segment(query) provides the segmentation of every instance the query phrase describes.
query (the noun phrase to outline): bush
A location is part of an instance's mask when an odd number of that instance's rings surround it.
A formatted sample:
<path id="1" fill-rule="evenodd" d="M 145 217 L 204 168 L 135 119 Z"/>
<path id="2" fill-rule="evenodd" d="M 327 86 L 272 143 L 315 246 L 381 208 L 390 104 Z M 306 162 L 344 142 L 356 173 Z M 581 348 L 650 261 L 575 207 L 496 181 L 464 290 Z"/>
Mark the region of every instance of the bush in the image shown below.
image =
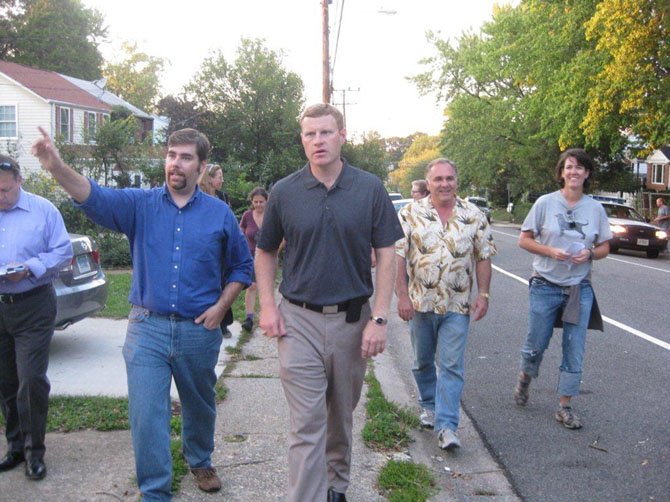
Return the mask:
<path id="1" fill-rule="evenodd" d="M 132 266 L 129 244 L 126 236 L 120 233 L 109 231 L 97 233 L 96 240 L 100 249 L 102 268 L 128 268 Z"/>

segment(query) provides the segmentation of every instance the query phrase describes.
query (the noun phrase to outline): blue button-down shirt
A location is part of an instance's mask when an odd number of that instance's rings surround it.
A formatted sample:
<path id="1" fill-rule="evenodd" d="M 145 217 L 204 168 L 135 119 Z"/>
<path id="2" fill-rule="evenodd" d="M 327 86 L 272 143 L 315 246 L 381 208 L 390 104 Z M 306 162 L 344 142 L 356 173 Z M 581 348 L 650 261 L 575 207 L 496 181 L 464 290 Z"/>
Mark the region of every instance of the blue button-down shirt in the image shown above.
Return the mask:
<path id="1" fill-rule="evenodd" d="M 15 205 L 9 210 L 0 211 L 0 264 L 18 263 L 25 264 L 30 270 L 33 276 L 27 277 L 16 283 L 0 277 L 0 293 L 20 293 L 51 282 L 58 275 L 59 269 L 68 264 L 73 256 L 71 243 L 60 212 L 51 202 L 44 198 L 20 189 L 19 197 Z"/>
<path id="2" fill-rule="evenodd" d="M 91 194 L 83 204 L 78 204 L 91 219 L 102 226 L 124 233 L 129 239 L 133 263 L 133 273 L 129 302 L 161 314 L 176 314 L 188 318 L 196 318 L 220 298 L 222 274 L 224 270 L 227 282 L 238 282 L 248 286 L 251 282 L 253 264 L 245 239 L 240 230 L 234 215 L 227 204 L 196 189 L 188 203 L 182 209 L 176 205 L 165 186 L 149 190 L 139 189 L 113 189 L 101 187 L 91 180 Z"/>

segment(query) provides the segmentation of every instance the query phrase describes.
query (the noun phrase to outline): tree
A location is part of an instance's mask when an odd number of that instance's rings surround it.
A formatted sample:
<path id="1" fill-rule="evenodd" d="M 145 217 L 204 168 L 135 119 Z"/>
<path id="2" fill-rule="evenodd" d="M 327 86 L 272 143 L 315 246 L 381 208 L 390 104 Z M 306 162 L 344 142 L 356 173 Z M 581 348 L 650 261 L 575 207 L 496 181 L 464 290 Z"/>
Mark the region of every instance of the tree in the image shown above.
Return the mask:
<path id="1" fill-rule="evenodd" d="M 201 122 L 205 122 L 202 118 L 203 114 L 208 114 L 207 110 L 197 111 L 195 103 L 184 96 L 176 96 L 168 95 L 159 100 L 156 107 L 159 114 L 168 118 L 169 122 L 168 128 L 166 132 L 166 136 L 177 130 L 184 128 L 193 128 L 201 130 Z"/>
<path id="2" fill-rule="evenodd" d="M 122 51 L 125 57 L 118 63 L 107 63 L 103 69 L 103 75 L 107 80 L 107 88 L 112 92 L 133 105 L 145 111 L 151 112 L 155 110 L 160 88 L 160 78 L 166 62 L 161 58 L 150 56 L 137 50 L 137 45 L 125 42 L 122 45 Z"/>
<path id="3" fill-rule="evenodd" d="M 234 159 L 247 170 L 247 179 L 254 180 L 263 185 L 268 185 L 296 169 L 302 162 L 297 118 L 303 103 L 303 83 L 298 75 L 283 68 L 281 54 L 266 48 L 262 40 L 242 39 L 234 64 L 229 64 L 220 52 L 205 60 L 200 71 L 186 88 L 188 100 L 194 102 L 200 128 L 209 138 L 213 146 L 213 157 L 222 161 Z"/>
<path id="4" fill-rule="evenodd" d="M 392 184 L 397 187 L 402 193 L 409 194 L 411 190 L 411 181 L 418 179 L 425 179 L 425 170 L 428 163 L 432 160 L 441 156 L 439 148 L 439 137 L 419 133 L 414 135 L 414 139 L 411 145 L 404 154 L 398 165 L 398 168 L 390 173 L 389 177 Z"/>
<path id="5" fill-rule="evenodd" d="M 387 158 L 386 145 L 384 139 L 376 132 L 370 132 L 364 134 L 361 142 L 348 142 L 343 145 L 342 154 L 350 164 L 372 173 L 378 176 L 383 181 L 387 180 L 388 172 L 387 168 L 389 164 Z"/>
<path id="6" fill-rule="evenodd" d="M 100 69 L 103 59 L 98 49 L 98 45 L 106 36 L 102 15 L 98 10 L 85 8 L 79 0 L 25 0 L 14 3 L 15 8 L 6 13 L 5 19 L 10 19 L 12 29 L 9 38 L 9 47 L 5 47 L 5 56 L 18 63 L 58 72 L 88 80 L 94 80 L 100 78 Z"/>
<path id="7" fill-rule="evenodd" d="M 458 164 L 461 184 L 500 191 L 547 190 L 554 186 L 552 171 L 559 151 L 572 146 L 584 146 L 600 161 L 619 159 L 626 144 L 626 122 L 613 115 L 600 123 L 597 135 L 589 134 L 584 122 L 589 107 L 590 91 L 605 63 L 605 55 L 596 49 L 596 42 L 586 37 L 587 22 L 592 19 L 600 2 L 596 0 L 567 0 L 560 2 L 545 0 L 524 0 L 516 7 L 500 7 L 494 10 L 493 20 L 483 26 L 479 34 L 465 33 L 454 44 L 431 35 L 438 55 L 424 60 L 431 70 L 414 78 L 421 91 L 436 91 L 445 103 L 447 119 L 441 135 L 441 152 Z"/>
<path id="8" fill-rule="evenodd" d="M 627 126 L 635 134 L 647 140 L 650 149 L 670 143 L 670 43 L 670 4 L 665 0 L 603 0 L 599 4 L 594 15 L 586 24 L 586 36 L 597 43 L 597 49 L 605 59 L 605 63 L 598 73 L 588 94 L 589 102 L 588 111 L 584 119 L 584 125 L 587 136 L 595 141 L 599 140 L 603 128 L 607 128 L 611 122 Z"/>

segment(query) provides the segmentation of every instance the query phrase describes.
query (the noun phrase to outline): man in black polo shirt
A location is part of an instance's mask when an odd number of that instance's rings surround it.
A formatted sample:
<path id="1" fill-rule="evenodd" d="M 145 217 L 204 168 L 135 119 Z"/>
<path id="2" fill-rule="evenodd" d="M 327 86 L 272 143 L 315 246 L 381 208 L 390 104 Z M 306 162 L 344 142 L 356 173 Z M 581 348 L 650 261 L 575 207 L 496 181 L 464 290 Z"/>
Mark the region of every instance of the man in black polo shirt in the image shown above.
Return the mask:
<path id="1" fill-rule="evenodd" d="M 342 114 L 327 103 L 306 108 L 300 119 L 302 143 L 309 162 L 304 168 L 277 182 L 270 195 L 256 252 L 256 274 L 261 306 L 260 326 L 268 337 L 278 337 L 280 376 L 290 410 L 291 426 L 289 437 L 289 501 L 344 501 L 349 481 L 353 412 L 359 400 L 367 359 L 383 352 L 385 345 L 387 316 L 392 295 L 394 276 L 394 244 L 403 234 L 388 194 L 378 177 L 349 165 L 339 156 L 346 137 Z M 274 282 L 277 264 L 277 251 L 284 238 L 287 244 L 280 289 L 283 299 L 277 307 L 274 298 Z M 371 246 L 375 252 L 377 261 L 375 302 L 371 309 L 368 300 L 373 291 L 371 272 Z"/>

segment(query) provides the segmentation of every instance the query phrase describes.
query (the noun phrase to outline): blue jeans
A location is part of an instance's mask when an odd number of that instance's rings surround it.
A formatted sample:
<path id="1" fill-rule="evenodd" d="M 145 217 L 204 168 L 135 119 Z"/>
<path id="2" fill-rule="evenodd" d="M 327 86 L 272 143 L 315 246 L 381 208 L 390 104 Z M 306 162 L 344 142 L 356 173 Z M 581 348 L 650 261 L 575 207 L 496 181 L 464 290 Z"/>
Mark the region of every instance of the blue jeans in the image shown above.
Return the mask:
<path id="1" fill-rule="evenodd" d="M 435 431 L 447 428 L 456 431 L 460 418 L 460 400 L 464 383 L 464 353 L 469 327 L 469 316 L 452 312 L 445 314 L 438 314 L 430 312 L 416 312 L 411 322 L 411 339 L 415 358 L 412 370 L 418 388 L 420 407 L 435 411 Z"/>
<path id="2" fill-rule="evenodd" d="M 221 329 L 209 330 L 189 319 L 154 314 L 143 308 L 134 306 L 131 310 L 123 353 L 126 365 L 129 397 L 129 414 L 138 483 L 144 501 L 171 501 L 172 465 L 170 447 L 171 406 L 170 391 L 173 376 L 178 390 L 182 409 L 182 431 L 183 453 L 191 468 L 210 467 L 214 443 L 214 431 L 216 415 L 215 389 L 216 378 L 215 369 L 222 340 Z"/>
<path id="3" fill-rule="evenodd" d="M 524 345 L 521 351 L 521 370 L 535 379 L 538 375 L 543 355 L 548 346 L 553 333 L 555 319 L 561 309 L 566 305 L 568 298 L 568 289 L 548 282 L 541 278 L 535 277 L 531 281 L 529 296 L 529 331 Z M 580 316 L 577 324 L 563 322 L 562 353 L 562 360 L 559 370 L 558 392 L 559 396 L 574 396 L 579 393 L 585 348 L 587 328 L 593 301 L 593 291 L 589 282 L 585 281 L 580 284 Z"/>

